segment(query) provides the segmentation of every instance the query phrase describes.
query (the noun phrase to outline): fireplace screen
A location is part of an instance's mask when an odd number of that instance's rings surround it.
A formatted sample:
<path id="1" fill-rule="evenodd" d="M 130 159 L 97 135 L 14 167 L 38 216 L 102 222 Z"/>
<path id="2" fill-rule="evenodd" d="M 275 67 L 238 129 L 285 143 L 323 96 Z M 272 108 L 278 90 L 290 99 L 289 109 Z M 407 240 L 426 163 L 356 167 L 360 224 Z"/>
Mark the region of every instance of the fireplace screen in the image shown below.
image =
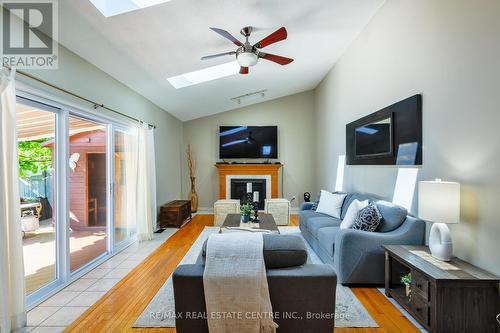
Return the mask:
<path id="1" fill-rule="evenodd" d="M 247 183 L 252 183 L 252 192 L 259 192 L 259 210 L 263 210 L 266 197 L 266 179 L 231 179 L 231 188 L 230 199 L 238 199 L 242 204 L 246 199 L 247 187 Z"/>

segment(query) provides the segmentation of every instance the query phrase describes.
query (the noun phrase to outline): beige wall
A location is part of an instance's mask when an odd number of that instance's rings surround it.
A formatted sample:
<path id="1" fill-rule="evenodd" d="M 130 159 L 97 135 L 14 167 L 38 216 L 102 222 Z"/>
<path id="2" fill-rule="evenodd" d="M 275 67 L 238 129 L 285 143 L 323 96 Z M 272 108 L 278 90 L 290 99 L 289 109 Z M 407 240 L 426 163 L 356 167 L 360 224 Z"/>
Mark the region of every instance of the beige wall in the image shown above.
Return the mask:
<path id="1" fill-rule="evenodd" d="M 191 143 L 198 167 L 197 174 L 197 191 L 199 195 L 200 207 L 211 208 L 218 197 L 218 184 L 217 171 L 214 165 L 218 160 L 218 133 L 219 125 L 278 125 L 279 159 L 284 165 L 283 173 L 284 185 L 284 197 L 289 198 L 296 196 L 295 207 L 305 191 L 316 192 L 314 174 L 316 157 L 314 145 L 314 93 L 309 91 L 238 109 L 190 121 L 184 123 L 184 145 Z M 190 189 L 185 160 L 183 163 L 183 196 L 186 197 Z"/>
<path id="2" fill-rule="evenodd" d="M 345 124 L 416 93 L 423 93 L 423 166 L 418 171 L 418 180 L 431 180 L 437 177 L 462 183 L 462 211 L 460 224 L 450 226 L 457 256 L 500 275 L 500 220 L 497 206 L 500 201 L 500 121 L 498 84 L 500 76 L 500 2 L 493 0 L 419 0 L 388 0 L 316 90 L 317 142 L 322 162 L 317 164 L 318 182 L 319 187 L 334 188 L 338 156 L 345 153 Z M 353 166 L 346 168 L 344 189 L 378 194 L 389 199 L 393 198 L 398 172 L 397 167 Z M 402 169 L 398 183 L 407 189 L 412 179 L 404 176 L 409 170 Z M 416 203 L 414 199 L 411 211 L 416 212 Z M 396 199 L 405 194 L 400 192 Z"/>
<path id="3" fill-rule="evenodd" d="M 181 197 L 181 170 L 182 122 L 137 93 L 67 49 L 59 46 L 59 68 L 55 70 L 33 70 L 28 72 L 53 84 L 119 111 L 152 124 L 156 125 L 155 137 L 157 180 L 157 200 L 159 204 Z M 80 104 L 89 108 L 89 104 L 29 79 L 18 74 L 17 79 L 71 102 Z M 103 109 L 97 109 L 101 112 L 108 113 Z"/>

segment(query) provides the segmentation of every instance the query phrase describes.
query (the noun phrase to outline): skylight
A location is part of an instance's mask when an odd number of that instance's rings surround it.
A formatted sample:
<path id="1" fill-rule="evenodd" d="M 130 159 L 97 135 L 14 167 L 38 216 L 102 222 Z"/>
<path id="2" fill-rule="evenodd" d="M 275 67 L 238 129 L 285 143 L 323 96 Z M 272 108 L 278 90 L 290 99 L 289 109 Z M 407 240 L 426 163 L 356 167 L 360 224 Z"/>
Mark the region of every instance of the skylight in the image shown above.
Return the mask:
<path id="1" fill-rule="evenodd" d="M 109 17 L 132 11 L 145 8 L 152 6 L 170 1 L 171 0 L 89 0 L 105 17 Z"/>
<path id="2" fill-rule="evenodd" d="M 237 74 L 239 72 L 240 68 L 236 61 L 231 62 L 206 68 L 196 71 L 191 72 L 168 78 L 167 79 L 172 86 L 178 89 L 202 83 L 221 78 Z"/>

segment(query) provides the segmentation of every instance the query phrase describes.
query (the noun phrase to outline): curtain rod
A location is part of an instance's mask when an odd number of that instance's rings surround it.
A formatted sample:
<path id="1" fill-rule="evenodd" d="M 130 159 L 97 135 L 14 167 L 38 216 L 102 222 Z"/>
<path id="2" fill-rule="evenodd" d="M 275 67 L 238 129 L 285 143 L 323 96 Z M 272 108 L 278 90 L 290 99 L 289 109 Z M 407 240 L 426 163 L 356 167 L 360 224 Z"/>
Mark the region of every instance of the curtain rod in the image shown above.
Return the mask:
<path id="1" fill-rule="evenodd" d="M 42 79 L 36 77 L 24 71 L 20 71 L 16 69 L 16 74 L 20 74 L 34 80 L 44 84 L 60 91 L 87 102 L 94 105 L 93 106 L 94 109 L 102 108 L 110 111 L 132 120 L 145 123 L 145 122 L 141 120 L 128 115 L 99 103 L 98 103 L 87 98 L 67 90 Z M 156 128 L 156 125 L 148 124 L 149 127 Z M 2 65 L 10 70 L 11 70 L 11 67 L 6 65 Z"/>

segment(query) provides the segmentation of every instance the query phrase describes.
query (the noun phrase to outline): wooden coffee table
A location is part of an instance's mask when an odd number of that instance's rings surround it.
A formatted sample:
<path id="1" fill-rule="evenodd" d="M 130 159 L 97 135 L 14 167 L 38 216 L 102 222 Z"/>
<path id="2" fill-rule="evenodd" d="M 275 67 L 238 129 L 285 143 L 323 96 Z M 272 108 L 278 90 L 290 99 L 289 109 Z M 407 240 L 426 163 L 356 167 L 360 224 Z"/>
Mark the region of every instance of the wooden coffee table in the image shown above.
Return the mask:
<path id="1" fill-rule="evenodd" d="M 247 222 L 249 223 L 241 223 L 241 214 L 229 214 L 227 215 L 223 224 L 221 227 L 240 227 L 240 225 L 261 229 L 268 230 L 274 233 L 280 233 L 278 228 L 272 215 L 271 214 L 259 213 L 259 217 L 260 223 Z"/>

